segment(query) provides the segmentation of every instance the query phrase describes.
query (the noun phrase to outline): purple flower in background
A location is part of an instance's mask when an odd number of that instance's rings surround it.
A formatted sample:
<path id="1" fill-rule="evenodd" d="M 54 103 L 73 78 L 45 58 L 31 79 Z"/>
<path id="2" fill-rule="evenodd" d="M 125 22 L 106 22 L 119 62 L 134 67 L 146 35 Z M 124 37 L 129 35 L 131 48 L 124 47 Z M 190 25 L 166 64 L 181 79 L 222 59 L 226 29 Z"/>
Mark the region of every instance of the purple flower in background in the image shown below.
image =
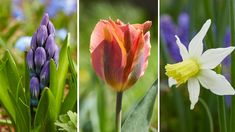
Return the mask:
<path id="1" fill-rule="evenodd" d="M 166 45 L 168 51 L 170 55 L 173 59 L 173 60 L 177 62 L 182 60 L 182 58 L 181 58 L 177 44 L 176 43 L 175 36 L 177 33 L 182 43 L 187 47 L 187 45 L 185 45 L 189 43 L 188 36 L 189 38 L 189 17 L 187 13 L 181 13 L 179 17 L 178 18 L 178 25 L 175 25 L 172 20 L 170 16 L 169 15 L 165 15 L 161 16 L 160 21 L 160 33 L 163 40 Z"/>
<path id="2" fill-rule="evenodd" d="M 50 22 L 48 14 L 45 14 L 42 19 L 39 27 L 32 37 L 29 51 L 28 51 L 26 60 L 30 75 L 30 82 L 31 102 L 31 106 L 37 106 L 38 98 L 39 100 L 39 95 L 44 88 L 49 86 L 50 70 L 50 60 L 53 59 L 58 66 L 58 64 L 59 49 L 55 42 L 55 30 L 53 24 Z"/>
<path id="3" fill-rule="evenodd" d="M 12 16 L 17 20 L 23 20 L 24 19 L 24 15 L 22 7 L 22 0 L 13 0 L 12 3 Z"/>

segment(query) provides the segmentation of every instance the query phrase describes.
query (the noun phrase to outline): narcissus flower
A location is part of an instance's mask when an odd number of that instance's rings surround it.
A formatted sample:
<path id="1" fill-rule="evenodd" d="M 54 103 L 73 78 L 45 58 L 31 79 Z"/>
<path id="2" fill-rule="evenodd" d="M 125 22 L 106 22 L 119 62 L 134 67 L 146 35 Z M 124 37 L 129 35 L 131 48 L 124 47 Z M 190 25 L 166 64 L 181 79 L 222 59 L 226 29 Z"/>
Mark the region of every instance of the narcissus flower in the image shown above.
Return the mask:
<path id="1" fill-rule="evenodd" d="M 119 20 L 115 22 L 110 19 L 108 20 L 100 20 L 96 25 L 91 35 L 90 45 L 91 59 L 93 67 L 97 75 L 108 84 L 116 91 L 120 92 L 125 90 L 130 87 L 143 75 L 146 68 L 148 64 L 148 58 L 150 54 L 150 34 L 149 30 L 151 26 L 151 21 L 147 21 L 142 24 L 125 24 Z"/>
<path id="2" fill-rule="evenodd" d="M 221 75 L 212 70 L 223 61 L 223 59 L 227 56 L 233 51 L 235 47 L 219 48 L 206 50 L 203 54 L 203 39 L 211 24 L 211 20 L 207 20 L 197 35 L 190 41 L 188 48 L 188 52 L 185 46 L 181 42 L 177 35 L 176 37 L 176 42 L 179 48 L 181 56 L 183 61 L 175 64 L 168 64 L 165 66 L 166 74 L 169 78 L 169 83 L 170 87 L 175 84 L 178 86 L 186 82 L 187 82 L 188 88 L 191 104 L 190 109 L 193 109 L 198 100 L 200 89 L 200 84 L 207 89 L 208 89 L 213 93 L 219 95 L 234 95 L 235 91 L 228 81 Z"/>
<path id="3" fill-rule="evenodd" d="M 58 63 L 59 49 L 55 42 L 55 30 L 53 25 L 49 19 L 49 18 L 48 14 L 45 14 L 42 19 L 41 23 L 38 29 L 34 34 L 31 40 L 30 48 L 27 54 L 27 56 L 26 60 L 30 75 L 30 81 L 31 101 L 31 106 L 36 106 L 38 102 L 40 91 L 41 89 L 41 92 L 44 88 L 49 86 L 50 64 L 50 59 L 54 60 L 57 65 Z"/>

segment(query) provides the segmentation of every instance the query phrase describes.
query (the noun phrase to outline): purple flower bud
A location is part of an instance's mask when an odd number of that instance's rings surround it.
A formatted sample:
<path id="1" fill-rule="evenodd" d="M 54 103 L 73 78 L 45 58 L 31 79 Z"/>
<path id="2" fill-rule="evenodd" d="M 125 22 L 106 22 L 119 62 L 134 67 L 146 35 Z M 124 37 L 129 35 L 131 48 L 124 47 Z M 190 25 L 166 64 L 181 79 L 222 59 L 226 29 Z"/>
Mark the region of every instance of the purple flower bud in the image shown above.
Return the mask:
<path id="1" fill-rule="evenodd" d="M 47 53 L 47 60 L 50 60 L 54 55 L 56 49 L 56 45 L 54 39 L 54 35 L 50 34 L 48 38 L 47 39 L 45 46 L 45 49 Z"/>
<path id="2" fill-rule="evenodd" d="M 40 74 L 40 88 L 42 91 L 44 87 L 48 85 L 50 76 L 50 61 L 46 61 L 46 63 L 44 65 Z"/>
<path id="3" fill-rule="evenodd" d="M 45 25 L 41 25 L 38 29 L 37 34 L 37 45 L 39 46 L 43 46 L 48 36 L 48 34 L 47 29 Z"/>
<path id="4" fill-rule="evenodd" d="M 30 49 L 27 54 L 27 55 L 26 59 L 29 70 L 32 71 L 34 70 L 34 53 L 32 49 Z"/>
<path id="5" fill-rule="evenodd" d="M 55 35 L 55 30 L 54 26 L 51 22 L 50 20 L 47 26 L 49 34 L 51 34 Z"/>
<path id="6" fill-rule="evenodd" d="M 57 66 L 58 66 L 59 58 L 59 48 L 56 44 L 55 47 L 55 53 L 53 57 L 54 60 Z"/>
<path id="7" fill-rule="evenodd" d="M 39 25 L 43 25 L 47 26 L 47 25 L 49 21 L 49 17 L 47 13 L 45 13 L 41 21 L 41 24 Z"/>
<path id="8" fill-rule="evenodd" d="M 31 39 L 31 41 L 30 45 L 31 49 L 33 49 L 35 51 L 37 47 L 37 32 L 35 32 Z"/>
<path id="9" fill-rule="evenodd" d="M 39 47 L 38 47 L 35 52 L 34 60 L 36 68 L 36 73 L 40 73 L 41 69 L 41 68 L 45 62 L 46 60 L 46 53 L 44 49 L 45 48 Z"/>
<path id="10" fill-rule="evenodd" d="M 38 98 L 40 90 L 39 87 L 39 81 L 37 77 L 32 77 L 30 81 L 30 89 L 31 97 L 35 97 Z"/>

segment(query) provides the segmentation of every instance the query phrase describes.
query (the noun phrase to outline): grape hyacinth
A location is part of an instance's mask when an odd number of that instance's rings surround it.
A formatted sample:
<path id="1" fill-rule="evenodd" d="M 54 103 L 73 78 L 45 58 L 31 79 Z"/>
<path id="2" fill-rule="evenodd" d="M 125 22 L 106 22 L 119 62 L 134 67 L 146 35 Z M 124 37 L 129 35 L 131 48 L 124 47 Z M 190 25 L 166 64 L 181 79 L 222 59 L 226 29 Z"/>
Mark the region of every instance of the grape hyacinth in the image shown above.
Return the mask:
<path id="1" fill-rule="evenodd" d="M 52 23 L 49 19 L 49 17 L 47 13 L 42 17 L 41 23 L 39 27 L 32 37 L 30 45 L 30 48 L 27 54 L 27 58 L 26 59 L 30 77 L 30 90 L 31 96 L 30 103 L 32 107 L 33 107 L 37 106 L 40 95 L 40 94 L 44 88 L 49 86 L 50 72 L 50 59 L 52 59 L 55 61 L 56 65 L 58 65 L 59 51 L 59 49 L 55 42 L 55 29 Z"/>

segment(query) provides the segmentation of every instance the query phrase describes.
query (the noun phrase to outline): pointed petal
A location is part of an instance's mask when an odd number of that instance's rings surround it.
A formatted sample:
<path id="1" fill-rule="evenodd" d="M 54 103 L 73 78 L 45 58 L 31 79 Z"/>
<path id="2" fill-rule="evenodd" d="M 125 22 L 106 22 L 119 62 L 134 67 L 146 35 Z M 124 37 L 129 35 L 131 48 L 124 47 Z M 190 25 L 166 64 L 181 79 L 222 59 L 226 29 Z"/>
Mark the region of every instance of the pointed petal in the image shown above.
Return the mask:
<path id="1" fill-rule="evenodd" d="M 179 48 L 180 52 L 180 54 L 183 60 L 187 59 L 188 57 L 189 59 L 189 54 L 186 48 L 181 42 L 178 36 L 176 35 L 175 34 L 176 40 L 176 42 Z"/>
<path id="2" fill-rule="evenodd" d="M 225 77 L 211 70 L 205 69 L 203 69 L 197 78 L 198 78 L 199 82 L 203 85 L 202 86 L 208 89 L 210 89 L 211 92 L 218 95 L 233 95 L 235 94 L 235 90 L 234 89 L 231 85 L 226 79 Z"/>
<path id="3" fill-rule="evenodd" d="M 214 68 L 222 62 L 225 58 L 226 57 L 235 49 L 235 47 L 226 47 L 228 48 L 224 48 L 210 49 L 208 50 L 203 53 L 200 60 L 202 70 L 203 69 L 212 69 Z"/>
<path id="4" fill-rule="evenodd" d="M 191 41 L 189 44 L 189 54 L 194 57 L 195 55 L 196 57 L 201 55 L 203 51 L 203 39 L 205 36 L 210 26 L 211 22 L 210 18 L 209 20 L 206 21 L 206 22 L 198 33 Z"/>
<path id="5" fill-rule="evenodd" d="M 172 86 L 177 84 L 177 81 L 171 77 L 168 79 L 168 83 L 169 87 L 173 87 Z"/>
<path id="6" fill-rule="evenodd" d="M 196 78 L 192 78 L 188 80 L 188 88 L 189 96 L 191 103 L 190 109 L 192 110 L 192 108 L 193 110 L 195 105 L 198 101 L 198 99 L 200 91 L 200 86 L 198 80 Z"/>

